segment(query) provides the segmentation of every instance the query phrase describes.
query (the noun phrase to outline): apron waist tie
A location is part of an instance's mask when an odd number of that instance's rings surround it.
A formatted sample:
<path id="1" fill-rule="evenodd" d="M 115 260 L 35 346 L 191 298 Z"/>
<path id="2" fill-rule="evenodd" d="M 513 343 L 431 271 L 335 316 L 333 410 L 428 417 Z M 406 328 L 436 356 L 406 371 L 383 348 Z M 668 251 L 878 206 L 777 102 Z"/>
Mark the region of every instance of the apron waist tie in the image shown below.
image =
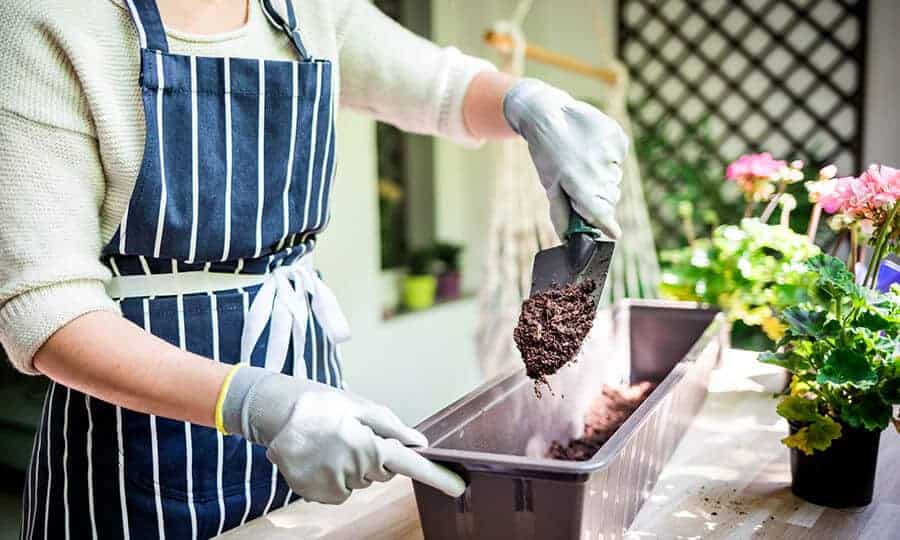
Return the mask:
<path id="1" fill-rule="evenodd" d="M 296 366 L 305 365 L 304 354 L 310 310 L 332 343 L 341 343 L 350 338 L 349 323 L 341 310 L 336 297 L 314 270 L 312 256 L 307 255 L 286 266 L 278 267 L 268 274 L 250 275 L 197 271 L 150 275 L 116 276 L 107 284 L 107 292 L 113 298 L 174 295 L 216 291 L 262 285 L 249 308 L 244 322 L 241 341 L 241 362 L 249 363 L 252 352 L 258 343 L 267 324 L 270 326 L 265 362 L 265 368 L 275 371 L 283 370 L 291 337 L 294 341 L 293 358 Z"/>
<path id="2" fill-rule="evenodd" d="M 247 363 L 267 324 L 271 321 L 265 364 L 266 369 L 281 371 L 286 358 L 291 336 L 294 342 L 293 356 L 295 366 L 305 365 L 304 355 L 310 308 L 330 340 L 336 344 L 346 341 L 350 336 L 349 323 L 341 310 L 336 296 L 325 284 L 314 270 L 311 255 L 299 259 L 290 265 L 278 267 L 270 273 L 263 283 L 250 307 L 244 325 L 241 342 L 241 361 Z"/>

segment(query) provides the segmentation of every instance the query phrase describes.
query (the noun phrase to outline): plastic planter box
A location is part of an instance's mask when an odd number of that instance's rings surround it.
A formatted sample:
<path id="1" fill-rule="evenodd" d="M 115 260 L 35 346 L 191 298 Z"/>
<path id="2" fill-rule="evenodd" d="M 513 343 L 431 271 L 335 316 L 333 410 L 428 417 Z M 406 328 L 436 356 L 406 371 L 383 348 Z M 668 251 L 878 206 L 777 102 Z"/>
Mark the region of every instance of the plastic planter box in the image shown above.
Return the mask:
<path id="1" fill-rule="evenodd" d="M 698 308 L 695 304 L 651 301 L 625 301 L 598 317 L 594 331 L 600 333 L 593 342 L 609 345 L 594 349 L 575 365 L 566 368 L 552 381 L 554 394 L 535 399 L 533 385 L 521 369 L 492 380 L 418 425 L 433 445 L 421 453 L 462 473 L 469 485 L 464 495 L 454 500 L 416 482 L 415 493 L 423 530 L 428 540 L 461 539 L 574 539 L 619 538 L 626 531 L 688 426 L 705 399 L 709 375 L 727 344 L 727 324 L 716 311 Z M 659 383 L 657 388 L 591 460 L 576 463 L 543 458 L 552 440 L 565 440 L 580 435 L 585 409 L 604 384 L 624 375 L 633 382 L 649 380 Z"/>

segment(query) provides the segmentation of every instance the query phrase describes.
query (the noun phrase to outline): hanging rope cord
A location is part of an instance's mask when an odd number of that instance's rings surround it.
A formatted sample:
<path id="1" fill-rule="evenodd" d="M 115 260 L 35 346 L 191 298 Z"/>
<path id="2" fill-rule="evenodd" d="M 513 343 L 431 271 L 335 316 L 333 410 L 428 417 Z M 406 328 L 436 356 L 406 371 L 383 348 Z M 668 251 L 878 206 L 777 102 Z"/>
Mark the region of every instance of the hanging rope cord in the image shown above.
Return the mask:
<path id="1" fill-rule="evenodd" d="M 479 296 L 480 312 L 476 341 L 483 376 L 488 377 L 501 373 L 519 358 L 512 337 L 512 331 L 516 324 L 523 299 L 530 293 L 531 267 L 534 255 L 539 250 L 556 244 L 558 240 L 549 218 L 549 206 L 530 158 L 526 142 L 519 138 L 510 138 L 497 144 L 494 177 L 494 193 L 491 204 L 484 278 Z M 511 35 L 513 46 L 504 57 L 501 70 L 520 77 L 524 71 L 526 41 L 519 23 L 527 14 L 531 1 L 519 3 L 512 20 L 495 23 L 493 30 Z"/>
<path id="2" fill-rule="evenodd" d="M 519 355 L 512 338 L 512 332 L 517 322 L 522 300 L 527 297 L 530 291 L 533 258 L 538 251 L 556 245 L 559 241 L 549 217 L 549 207 L 525 142 L 518 138 L 503 140 L 497 146 L 494 194 L 491 203 L 484 277 L 479 294 L 480 313 L 476 341 L 483 377 L 488 378 L 500 374 L 519 361 Z M 660 274 L 637 162 L 632 148 L 623 167 L 622 195 L 616 213 L 624 232 L 618 243 L 604 294 L 604 304 L 626 297 L 654 297 Z M 492 29 L 512 37 L 512 48 L 504 57 L 501 70 L 520 77 L 524 72 L 526 42 L 521 25 L 533 5 L 531 0 L 522 0 L 517 6 L 510 20 L 497 22 Z M 621 82 L 612 88 L 607 113 L 619 122 L 630 136 L 631 127 L 625 102 L 628 75 L 619 63 L 613 63 Z"/>
<path id="3" fill-rule="evenodd" d="M 618 60 L 611 60 L 608 67 L 617 73 L 618 84 L 611 86 L 605 109 L 606 113 L 620 124 L 632 141 L 623 166 L 622 194 L 616 209 L 617 219 L 624 233 L 617 243 L 603 300 L 608 304 L 624 298 L 656 298 L 660 275 L 660 270 L 646 202 L 643 191 L 639 164 L 635 153 L 633 131 L 627 108 L 628 72 Z"/>

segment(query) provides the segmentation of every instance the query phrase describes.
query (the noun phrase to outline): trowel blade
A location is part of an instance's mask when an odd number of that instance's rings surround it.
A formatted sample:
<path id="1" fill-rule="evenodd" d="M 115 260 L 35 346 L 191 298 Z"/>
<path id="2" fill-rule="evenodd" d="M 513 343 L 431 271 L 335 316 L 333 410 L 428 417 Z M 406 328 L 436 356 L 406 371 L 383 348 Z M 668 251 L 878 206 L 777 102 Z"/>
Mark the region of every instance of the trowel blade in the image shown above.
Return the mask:
<path id="1" fill-rule="evenodd" d="M 592 294 L 595 301 L 595 306 L 599 305 L 615 246 L 615 241 L 594 239 L 583 234 L 584 238 L 576 238 L 573 234 L 568 243 L 538 252 L 534 258 L 530 296 L 553 287 L 560 287 L 581 282 L 589 278 L 593 279 L 596 285 Z M 580 242 L 579 246 L 571 246 L 571 242 Z M 587 246 L 583 242 L 591 242 Z"/>

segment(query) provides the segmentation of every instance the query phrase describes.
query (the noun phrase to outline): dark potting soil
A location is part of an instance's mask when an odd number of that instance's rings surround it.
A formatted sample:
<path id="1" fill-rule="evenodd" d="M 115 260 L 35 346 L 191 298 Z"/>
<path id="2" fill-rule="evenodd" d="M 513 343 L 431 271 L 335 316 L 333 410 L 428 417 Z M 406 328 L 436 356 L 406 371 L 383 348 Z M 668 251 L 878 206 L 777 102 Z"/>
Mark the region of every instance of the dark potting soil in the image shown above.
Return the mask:
<path id="1" fill-rule="evenodd" d="M 612 436 L 615 432 L 650 394 L 656 385 L 649 382 L 641 382 L 633 385 L 610 386 L 604 385 L 600 395 L 595 399 L 586 415 L 583 436 L 570 441 L 565 445 L 557 441 L 553 441 L 547 455 L 553 459 L 573 461 L 584 461 L 590 459 Z"/>
<path id="2" fill-rule="evenodd" d="M 514 331 L 514 338 L 525 364 L 527 375 L 535 381 L 536 392 L 540 398 L 539 385 L 543 384 L 549 387 L 547 376 L 554 374 L 563 366 L 574 359 L 593 324 L 595 313 L 595 303 L 591 294 L 596 286 L 595 280 L 589 278 L 580 283 L 564 286 L 557 286 L 535 294 L 524 301 L 518 323 Z"/>

